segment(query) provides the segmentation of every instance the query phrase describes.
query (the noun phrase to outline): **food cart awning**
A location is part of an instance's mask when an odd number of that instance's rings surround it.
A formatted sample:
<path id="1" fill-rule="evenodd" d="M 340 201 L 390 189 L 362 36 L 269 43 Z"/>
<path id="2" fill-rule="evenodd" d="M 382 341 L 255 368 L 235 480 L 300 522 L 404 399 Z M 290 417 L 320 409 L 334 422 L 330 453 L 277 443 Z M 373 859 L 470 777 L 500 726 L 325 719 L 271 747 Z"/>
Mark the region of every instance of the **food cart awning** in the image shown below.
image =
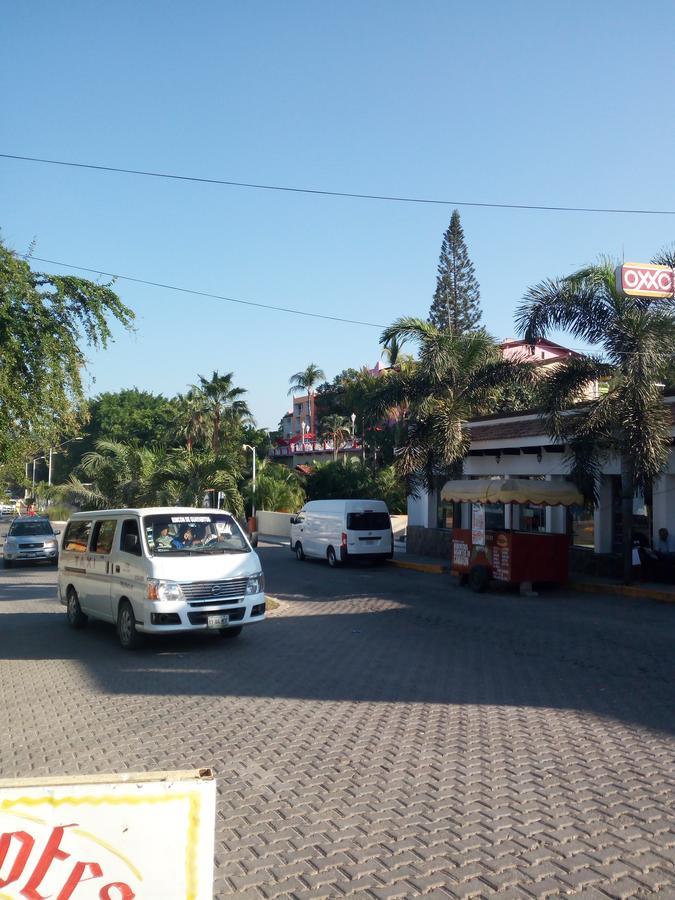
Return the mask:
<path id="1" fill-rule="evenodd" d="M 509 479 L 478 479 L 454 480 L 446 482 L 441 491 L 441 499 L 445 502 L 502 503 L 527 503 L 552 506 L 559 505 L 569 506 L 584 504 L 583 496 L 572 483 L 563 481 L 546 481 L 531 479 L 507 478 Z"/>

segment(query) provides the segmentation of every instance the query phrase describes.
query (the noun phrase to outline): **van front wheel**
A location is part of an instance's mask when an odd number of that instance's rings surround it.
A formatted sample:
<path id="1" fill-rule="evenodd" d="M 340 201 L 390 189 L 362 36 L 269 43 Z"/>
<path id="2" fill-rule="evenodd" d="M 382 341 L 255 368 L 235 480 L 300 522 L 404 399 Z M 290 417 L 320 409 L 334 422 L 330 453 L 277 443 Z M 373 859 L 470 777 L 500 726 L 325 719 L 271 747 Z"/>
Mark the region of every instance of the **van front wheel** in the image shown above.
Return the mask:
<path id="1" fill-rule="evenodd" d="M 327 549 L 327 560 L 330 567 L 334 568 L 339 565 L 338 560 L 336 556 L 334 548 L 332 546 Z"/>
<path id="2" fill-rule="evenodd" d="M 82 611 L 79 602 L 78 596 L 74 588 L 71 588 L 68 593 L 67 598 L 66 611 L 68 623 L 72 629 L 81 629 L 87 624 L 87 617 Z"/>
<path id="3" fill-rule="evenodd" d="M 305 555 L 302 546 L 302 544 L 298 541 L 295 546 L 295 553 L 296 557 L 299 561 L 303 561 L 305 559 Z"/>
<path id="4" fill-rule="evenodd" d="M 128 600 L 123 600 L 119 606 L 117 621 L 117 632 L 120 643 L 123 648 L 129 650 L 133 650 L 139 648 L 143 642 L 143 637 L 136 629 L 136 622 L 132 607 Z"/>

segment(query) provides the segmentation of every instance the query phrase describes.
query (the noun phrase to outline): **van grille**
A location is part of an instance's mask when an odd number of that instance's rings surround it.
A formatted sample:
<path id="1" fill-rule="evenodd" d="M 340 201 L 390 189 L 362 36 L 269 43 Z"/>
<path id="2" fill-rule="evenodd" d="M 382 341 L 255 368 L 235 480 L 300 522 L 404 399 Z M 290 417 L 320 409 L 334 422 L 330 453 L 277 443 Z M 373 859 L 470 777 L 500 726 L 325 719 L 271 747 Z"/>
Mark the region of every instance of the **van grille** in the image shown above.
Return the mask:
<path id="1" fill-rule="evenodd" d="M 218 601 L 239 599 L 245 596 L 248 577 L 216 581 L 209 581 L 180 583 L 186 599 L 191 606 L 201 606 Z"/>
<path id="2" fill-rule="evenodd" d="M 43 548 L 45 543 L 37 542 L 32 543 L 19 543 L 19 549 L 27 549 L 29 550 Z"/>

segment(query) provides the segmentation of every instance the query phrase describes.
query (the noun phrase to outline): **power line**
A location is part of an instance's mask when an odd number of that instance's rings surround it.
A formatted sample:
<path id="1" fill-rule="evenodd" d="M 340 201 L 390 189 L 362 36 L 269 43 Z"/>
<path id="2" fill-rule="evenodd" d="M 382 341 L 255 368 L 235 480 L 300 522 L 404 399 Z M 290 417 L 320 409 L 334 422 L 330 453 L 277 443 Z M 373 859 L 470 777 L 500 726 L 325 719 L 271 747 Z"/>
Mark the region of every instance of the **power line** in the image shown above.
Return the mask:
<path id="1" fill-rule="evenodd" d="M 351 324 L 381 329 L 385 329 L 385 325 L 322 314 L 253 301 L 240 299 L 149 280 L 131 276 L 107 272 L 103 270 L 71 264 L 26 254 L 23 258 L 29 261 L 34 260 L 51 265 L 87 272 L 121 280 L 212 299 L 219 301 L 259 308 L 347 324 Z"/>
<path id="2" fill-rule="evenodd" d="M 4 153 L 0 153 L 0 158 L 99 171 L 216 185 L 271 191 L 389 202 L 466 207 L 561 212 L 571 212 L 607 214 L 654 215 L 675 215 L 675 210 L 574 207 L 555 205 L 516 204 L 488 202 L 466 201 L 348 192 L 246 182 L 175 174 L 85 163 L 33 157 Z"/>

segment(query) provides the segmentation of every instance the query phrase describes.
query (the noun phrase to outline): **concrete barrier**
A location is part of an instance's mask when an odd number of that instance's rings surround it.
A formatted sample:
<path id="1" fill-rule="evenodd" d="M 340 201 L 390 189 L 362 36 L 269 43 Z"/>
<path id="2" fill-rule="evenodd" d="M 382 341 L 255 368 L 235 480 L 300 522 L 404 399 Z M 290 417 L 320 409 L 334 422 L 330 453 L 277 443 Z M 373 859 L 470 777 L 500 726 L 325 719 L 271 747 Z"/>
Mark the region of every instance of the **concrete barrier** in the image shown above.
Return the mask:
<path id="1" fill-rule="evenodd" d="M 258 532 L 261 534 L 286 538 L 290 538 L 290 523 L 291 513 L 274 512 L 266 511 L 257 511 L 257 518 Z"/>

